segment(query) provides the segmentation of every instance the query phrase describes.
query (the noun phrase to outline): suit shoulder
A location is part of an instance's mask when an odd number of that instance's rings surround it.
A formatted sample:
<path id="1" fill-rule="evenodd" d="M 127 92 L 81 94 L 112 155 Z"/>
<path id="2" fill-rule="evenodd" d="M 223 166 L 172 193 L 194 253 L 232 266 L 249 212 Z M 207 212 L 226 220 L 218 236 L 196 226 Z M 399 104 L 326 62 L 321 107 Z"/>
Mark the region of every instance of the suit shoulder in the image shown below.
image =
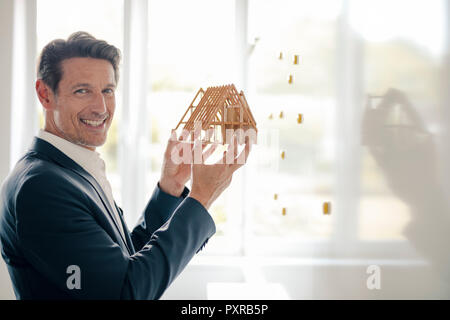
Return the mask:
<path id="1" fill-rule="evenodd" d="M 54 163 L 45 159 L 40 158 L 36 156 L 31 153 L 29 153 L 18 162 L 15 167 L 11 173 L 8 177 L 8 179 L 20 186 L 26 183 L 39 182 L 45 184 L 51 184 L 52 180 L 56 180 L 63 179 L 65 175 L 64 173 L 65 169 Z"/>
<path id="2" fill-rule="evenodd" d="M 59 193 L 63 193 L 71 190 L 72 181 L 74 180 L 74 173 L 67 169 L 53 162 L 38 157 L 32 152 L 22 157 L 18 162 L 3 184 L 2 189 L 2 193 L 3 201 L 15 201 L 19 194 L 23 196 L 31 195 Z"/>

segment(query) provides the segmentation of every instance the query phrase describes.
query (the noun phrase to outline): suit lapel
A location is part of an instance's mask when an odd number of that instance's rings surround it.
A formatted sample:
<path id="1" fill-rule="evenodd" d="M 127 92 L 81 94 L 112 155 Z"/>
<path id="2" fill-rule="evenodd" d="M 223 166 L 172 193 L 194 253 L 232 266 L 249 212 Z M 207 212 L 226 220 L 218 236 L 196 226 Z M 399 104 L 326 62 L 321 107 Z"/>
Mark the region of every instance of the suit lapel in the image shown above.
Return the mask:
<path id="1" fill-rule="evenodd" d="M 95 178 L 94 178 L 88 173 L 80 167 L 81 170 L 77 170 L 73 168 L 68 168 L 80 175 L 84 178 L 93 186 L 100 198 L 110 217 L 114 224 L 116 231 L 119 235 L 118 239 L 119 238 L 125 246 L 131 255 L 131 252 L 121 231 L 120 230 L 118 223 L 122 223 L 119 221 L 117 221 L 114 215 L 113 210 L 103 190 Z M 125 228 L 124 231 L 125 234 Z"/>
<path id="2" fill-rule="evenodd" d="M 128 231 L 126 224 L 124 220 L 123 213 L 122 211 L 116 203 L 114 202 L 116 209 L 119 214 L 119 218 L 120 217 L 123 229 L 126 230 L 125 235 L 128 246 L 131 250 L 133 255 L 135 253 L 135 249 L 133 245 L 132 240 Z"/>
<path id="3" fill-rule="evenodd" d="M 125 239 L 120 230 L 118 223 L 122 223 L 122 221 L 117 221 L 114 215 L 113 210 L 103 190 L 96 180 L 95 178 L 94 178 L 74 161 L 58 149 L 46 141 L 35 137 L 31 147 L 31 151 L 35 151 L 42 153 L 46 155 L 62 166 L 69 169 L 82 177 L 89 182 L 90 185 L 95 189 L 101 200 L 110 218 L 113 222 L 115 229 L 113 227 L 116 238 L 121 242 L 122 246 L 126 248 L 131 256 L 132 253 L 126 239 Z M 127 233 L 125 226 L 124 229 L 124 233 Z"/>

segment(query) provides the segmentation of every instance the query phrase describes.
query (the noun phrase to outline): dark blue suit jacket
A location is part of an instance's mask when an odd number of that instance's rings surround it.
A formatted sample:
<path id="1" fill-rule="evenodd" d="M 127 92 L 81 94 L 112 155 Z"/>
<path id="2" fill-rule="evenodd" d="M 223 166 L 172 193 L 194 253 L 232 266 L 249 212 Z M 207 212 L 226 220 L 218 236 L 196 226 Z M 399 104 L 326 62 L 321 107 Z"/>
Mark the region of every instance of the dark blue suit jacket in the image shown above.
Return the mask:
<path id="1" fill-rule="evenodd" d="M 130 234 L 124 222 L 122 210 L 118 207 L 122 224 L 126 234 L 124 239 L 113 217 L 112 209 L 101 187 L 93 177 L 66 155 L 44 140 L 35 138 L 30 149 L 19 161 L 2 186 L 0 209 L 0 239 L 2 256 L 6 263 L 17 299 L 158 299 L 175 278 L 215 232 L 215 225 L 206 209 L 196 200 L 187 196 L 188 189 L 178 198 L 165 193 L 157 186 L 136 227 Z M 71 273 L 66 269 L 72 265 L 78 266 L 80 271 L 81 288 L 68 289 L 67 280 Z"/>

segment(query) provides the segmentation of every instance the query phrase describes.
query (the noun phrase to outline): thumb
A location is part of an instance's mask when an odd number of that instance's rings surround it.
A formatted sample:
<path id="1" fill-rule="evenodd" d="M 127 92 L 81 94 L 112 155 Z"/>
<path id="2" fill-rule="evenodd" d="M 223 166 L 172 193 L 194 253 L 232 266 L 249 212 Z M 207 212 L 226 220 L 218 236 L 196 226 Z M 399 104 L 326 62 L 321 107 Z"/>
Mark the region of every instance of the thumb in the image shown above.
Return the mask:
<path id="1" fill-rule="evenodd" d="M 202 149 L 203 145 L 201 141 L 197 140 L 195 140 L 193 144 L 192 153 L 192 157 L 193 163 L 194 165 L 203 163 L 203 154 Z"/>
<path id="2" fill-rule="evenodd" d="M 174 148 L 178 143 L 176 130 L 174 129 L 172 129 L 168 140 L 167 145 L 165 152 L 165 156 L 167 157 L 167 156 L 171 155 Z"/>

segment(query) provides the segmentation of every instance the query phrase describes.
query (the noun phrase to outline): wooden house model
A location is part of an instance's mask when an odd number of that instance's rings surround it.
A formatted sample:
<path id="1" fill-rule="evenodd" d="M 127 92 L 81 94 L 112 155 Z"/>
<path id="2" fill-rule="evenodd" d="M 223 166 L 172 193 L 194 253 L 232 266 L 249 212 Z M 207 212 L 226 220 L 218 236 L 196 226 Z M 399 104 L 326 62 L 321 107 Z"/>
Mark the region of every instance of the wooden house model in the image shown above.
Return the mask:
<path id="1" fill-rule="evenodd" d="M 194 130 L 199 130 L 195 127 L 201 126 L 202 141 L 206 143 L 212 143 L 227 144 L 227 130 L 234 130 L 242 129 L 241 133 L 249 129 L 253 129 L 255 134 L 255 140 L 252 142 L 256 143 L 256 136 L 257 130 L 255 120 L 251 112 L 243 92 L 238 92 L 234 84 L 215 87 L 208 87 L 205 92 L 202 88 L 200 88 L 175 129 L 176 130 L 184 125 L 183 130 L 188 130 L 191 134 L 191 139 L 193 142 L 194 134 Z M 244 142 L 239 139 L 239 144 Z"/>

